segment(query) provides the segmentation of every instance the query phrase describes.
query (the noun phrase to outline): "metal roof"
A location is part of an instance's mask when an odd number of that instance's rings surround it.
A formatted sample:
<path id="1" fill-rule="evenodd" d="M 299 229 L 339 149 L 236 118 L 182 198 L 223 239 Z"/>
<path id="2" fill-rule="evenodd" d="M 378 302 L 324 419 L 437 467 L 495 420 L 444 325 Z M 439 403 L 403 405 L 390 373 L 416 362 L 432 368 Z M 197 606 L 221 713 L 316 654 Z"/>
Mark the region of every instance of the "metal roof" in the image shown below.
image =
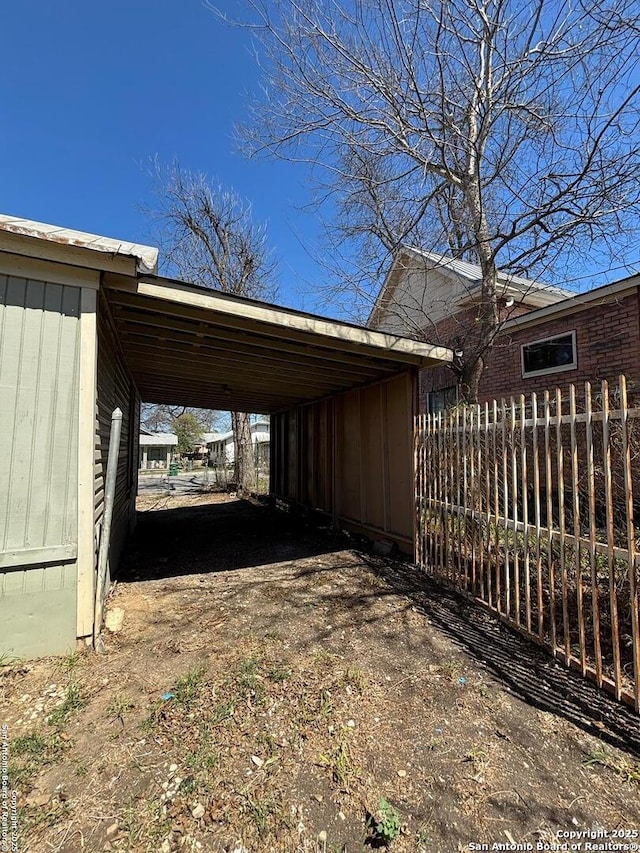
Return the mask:
<path id="1" fill-rule="evenodd" d="M 0 214 L 0 231 L 36 238 L 48 242 L 90 250 L 111 255 L 118 255 L 136 258 L 138 271 L 142 273 L 152 273 L 157 270 L 158 252 L 157 248 L 147 246 L 79 231 L 54 225 L 42 223 L 10 215 Z"/>
<path id="2" fill-rule="evenodd" d="M 411 252 L 425 258 L 432 263 L 433 267 L 443 267 L 466 279 L 471 283 L 480 285 L 482 280 L 481 266 L 464 261 L 410 246 L 403 246 L 403 250 Z M 540 281 L 498 271 L 497 280 L 499 284 L 512 287 L 522 291 L 542 291 L 558 298 L 567 298 L 575 295 L 575 291 L 570 290 L 551 285 Z"/>
<path id="3" fill-rule="evenodd" d="M 170 433 L 145 434 L 141 432 L 139 438 L 141 446 L 176 446 L 178 443 L 178 439 L 177 435 Z"/>
<path id="4" fill-rule="evenodd" d="M 134 278 L 105 272 L 102 282 L 127 361 L 144 401 L 225 410 L 270 413 L 394 376 L 410 367 L 423 367 L 453 360 L 451 351 L 445 348 L 203 288 L 175 280 L 153 276 Z"/>
<path id="5" fill-rule="evenodd" d="M 465 288 L 468 300 L 473 300 L 476 293 L 480 291 L 482 276 L 481 269 L 478 265 L 433 252 L 407 245 L 402 245 L 395 254 L 392 264 L 370 312 L 367 322 L 374 327 L 379 323 L 379 314 L 384 312 L 386 306 L 393 305 L 395 291 L 398 284 L 399 262 L 403 255 L 413 255 L 420 259 L 420 272 L 429 269 L 438 269 L 465 281 Z M 574 296 L 576 292 L 538 281 L 498 271 L 497 275 L 498 295 L 505 297 L 512 296 L 516 299 L 534 307 L 545 306 Z M 451 307 L 449 314 L 462 306 L 461 302 Z"/>

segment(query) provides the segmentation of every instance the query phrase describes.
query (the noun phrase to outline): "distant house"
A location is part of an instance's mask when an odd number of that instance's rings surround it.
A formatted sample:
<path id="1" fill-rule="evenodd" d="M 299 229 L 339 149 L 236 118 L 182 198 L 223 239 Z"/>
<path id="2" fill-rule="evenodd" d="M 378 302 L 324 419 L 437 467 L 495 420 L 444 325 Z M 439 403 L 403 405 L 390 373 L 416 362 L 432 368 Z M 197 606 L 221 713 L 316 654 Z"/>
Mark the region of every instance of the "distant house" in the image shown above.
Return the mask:
<path id="1" fill-rule="evenodd" d="M 178 440 L 177 434 L 167 433 L 146 434 L 141 432 L 139 439 L 140 447 L 140 470 L 160 469 L 164 469 L 169 467 L 173 453 L 177 450 Z"/>
<path id="2" fill-rule="evenodd" d="M 233 432 L 230 431 L 225 433 L 209 434 L 207 444 L 209 455 L 209 460 L 221 464 L 233 464 L 235 460 L 235 450 L 233 438 Z M 270 424 L 268 420 L 260 420 L 250 425 L 253 447 L 258 449 L 266 444 L 268 446 L 270 439 Z"/>
<path id="3" fill-rule="evenodd" d="M 515 277 L 499 276 L 499 310 L 503 322 L 499 336 L 488 354 L 479 392 L 480 402 L 536 392 L 562 385 L 614 380 L 623 372 L 632 383 L 640 383 L 640 276 L 635 275 L 581 294 Z M 464 350 L 464 330 L 471 328 L 480 285 L 480 269 L 473 265 L 412 249 L 403 249 L 398 255 L 379 295 L 369 321 L 374 328 L 429 337 L 452 348 Z M 448 367 L 440 366 L 420 374 L 419 390 L 421 411 L 437 412 L 456 402 L 458 395 L 455 374 Z"/>
<path id="4" fill-rule="evenodd" d="M 622 372 L 626 375 L 631 390 L 640 388 L 640 275 L 634 275 L 508 320 L 502 328 L 500 337 L 489 355 L 481 389 L 481 400 L 541 392 L 548 388 L 573 384 L 579 387 L 587 381 L 598 384 L 602 379 L 613 383 Z"/>

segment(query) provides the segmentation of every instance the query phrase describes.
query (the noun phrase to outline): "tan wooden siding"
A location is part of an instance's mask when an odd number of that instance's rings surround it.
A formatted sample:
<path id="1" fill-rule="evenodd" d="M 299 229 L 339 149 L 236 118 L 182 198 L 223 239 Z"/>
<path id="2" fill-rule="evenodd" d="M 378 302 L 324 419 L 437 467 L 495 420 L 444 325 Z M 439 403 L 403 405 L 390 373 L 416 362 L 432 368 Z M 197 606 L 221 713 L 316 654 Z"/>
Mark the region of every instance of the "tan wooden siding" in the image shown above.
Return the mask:
<path id="1" fill-rule="evenodd" d="M 94 483 L 95 505 L 96 547 L 99 543 L 104 507 L 104 480 L 106 473 L 112 411 L 118 407 L 123 413 L 111 536 L 111 544 L 109 558 L 110 574 L 112 578 L 125 540 L 130 530 L 134 516 L 135 495 L 137 482 L 137 437 L 139 426 L 139 398 L 113 330 L 109 310 L 103 297 L 99 302 L 98 326 L 97 400 L 95 430 L 95 479 Z"/>
<path id="2" fill-rule="evenodd" d="M 80 288 L 0 274 L 0 567 L 0 651 L 29 656 L 57 653 L 73 649 L 76 633 L 77 531 L 78 385 Z"/>
<path id="3" fill-rule="evenodd" d="M 413 462 L 412 423 L 416 394 L 416 373 L 411 371 L 378 383 L 272 416 L 272 493 L 278 497 L 332 514 L 340 525 L 394 541 L 405 551 L 411 552 L 413 532 Z"/>

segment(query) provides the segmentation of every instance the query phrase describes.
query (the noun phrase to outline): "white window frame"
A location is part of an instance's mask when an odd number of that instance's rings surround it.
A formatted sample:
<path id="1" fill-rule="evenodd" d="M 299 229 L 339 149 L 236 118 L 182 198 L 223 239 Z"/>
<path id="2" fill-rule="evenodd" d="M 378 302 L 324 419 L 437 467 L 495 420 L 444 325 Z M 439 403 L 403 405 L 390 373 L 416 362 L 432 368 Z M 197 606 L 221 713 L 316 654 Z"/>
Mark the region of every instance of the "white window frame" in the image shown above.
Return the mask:
<path id="1" fill-rule="evenodd" d="M 522 378 L 529 378 L 544 375 L 565 372 L 577 369 L 578 363 L 577 354 L 576 331 L 575 329 L 525 343 L 521 345 L 521 370 Z M 564 338 L 571 335 L 572 342 L 573 358 L 571 363 L 564 365 L 532 371 L 525 371 L 524 348 L 532 346 L 550 341 Z"/>

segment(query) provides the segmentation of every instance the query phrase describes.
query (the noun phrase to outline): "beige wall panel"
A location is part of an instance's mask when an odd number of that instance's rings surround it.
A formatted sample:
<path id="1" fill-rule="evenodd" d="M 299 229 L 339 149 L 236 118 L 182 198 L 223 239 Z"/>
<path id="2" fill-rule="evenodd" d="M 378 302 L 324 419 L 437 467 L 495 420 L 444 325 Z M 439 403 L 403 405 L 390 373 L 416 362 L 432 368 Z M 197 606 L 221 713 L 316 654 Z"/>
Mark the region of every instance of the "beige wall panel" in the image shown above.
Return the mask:
<path id="1" fill-rule="evenodd" d="M 74 647 L 76 632 L 77 564 L 75 559 L 59 562 L 60 554 L 66 550 L 77 551 L 77 505 L 79 321 L 81 292 L 80 288 L 0 274 L 0 562 L 5 566 L 0 573 L 0 653 L 29 657 L 66 651 Z"/>
<path id="2" fill-rule="evenodd" d="M 386 384 L 386 415 L 387 437 L 388 479 L 388 501 L 387 512 L 389 532 L 403 535 L 409 537 L 413 537 L 413 459 L 411 419 L 413 405 L 412 394 L 412 386 L 405 375 Z"/>
<path id="3" fill-rule="evenodd" d="M 288 452 L 286 462 L 286 487 L 289 498 L 294 501 L 298 501 L 298 468 L 299 460 L 298 455 L 299 451 L 298 438 L 298 410 L 293 410 L 289 414 L 286 424 Z"/>
<path id="4" fill-rule="evenodd" d="M 350 392 L 339 397 L 336 401 L 337 408 L 336 419 L 336 493 L 337 512 L 341 516 L 354 519 L 360 519 L 360 408 L 358 392 Z"/>
<path id="5" fill-rule="evenodd" d="M 416 375 L 413 371 L 388 381 L 336 396 L 299 409 L 297 414 L 305 426 L 296 428 L 296 411 L 291 411 L 272 416 L 272 494 L 282 498 L 332 513 L 342 522 L 371 535 L 386 536 L 406 551 L 411 550 L 413 538 L 413 456 L 412 421 Z"/>
<path id="6" fill-rule="evenodd" d="M 332 454 L 331 439 L 332 417 L 331 402 L 325 400 L 313 405 L 314 457 L 314 468 L 313 475 L 315 495 L 315 507 L 330 512 L 332 508 L 331 496 L 332 492 L 331 466 Z"/>
<path id="7" fill-rule="evenodd" d="M 381 389 L 379 385 L 362 390 L 360 399 L 361 407 L 361 444 L 362 472 L 362 494 L 363 522 L 384 529 L 384 508 L 383 445 L 381 399 Z"/>

